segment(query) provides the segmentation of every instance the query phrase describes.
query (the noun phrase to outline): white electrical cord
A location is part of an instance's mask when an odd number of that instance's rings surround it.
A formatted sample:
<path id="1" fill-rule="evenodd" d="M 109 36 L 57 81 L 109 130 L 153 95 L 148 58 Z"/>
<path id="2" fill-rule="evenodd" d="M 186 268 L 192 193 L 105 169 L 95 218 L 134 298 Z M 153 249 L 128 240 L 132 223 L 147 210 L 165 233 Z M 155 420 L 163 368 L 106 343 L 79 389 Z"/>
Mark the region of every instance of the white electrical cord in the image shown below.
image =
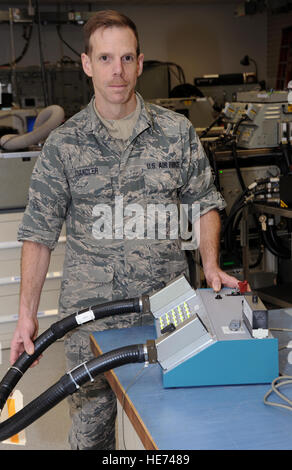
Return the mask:
<path id="1" fill-rule="evenodd" d="M 271 389 L 268 391 L 264 397 L 264 403 L 267 405 L 284 408 L 290 410 L 288 411 L 292 411 L 292 400 L 288 398 L 285 394 L 279 391 L 279 388 L 285 385 L 291 385 L 292 383 L 292 376 L 280 376 L 273 380 L 273 381 L 271 385 Z M 284 401 L 284 403 L 272 402 L 267 400 L 268 398 L 273 392 Z"/>
<path id="2" fill-rule="evenodd" d="M 279 392 L 279 388 L 285 385 L 292 385 L 292 376 L 284 375 L 278 377 L 274 379 L 271 385 L 271 389 L 265 394 L 264 399 L 264 403 L 267 405 L 284 408 L 292 412 L 292 399 L 290 399 L 280 391 Z M 285 402 L 281 403 L 268 401 L 268 397 L 273 393 L 274 393 L 280 398 Z M 291 332 L 292 330 L 291 328 L 281 328 L 273 327 L 268 330 L 287 332 Z M 279 347 L 279 351 L 280 350 L 287 348 L 287 344 Z"/>

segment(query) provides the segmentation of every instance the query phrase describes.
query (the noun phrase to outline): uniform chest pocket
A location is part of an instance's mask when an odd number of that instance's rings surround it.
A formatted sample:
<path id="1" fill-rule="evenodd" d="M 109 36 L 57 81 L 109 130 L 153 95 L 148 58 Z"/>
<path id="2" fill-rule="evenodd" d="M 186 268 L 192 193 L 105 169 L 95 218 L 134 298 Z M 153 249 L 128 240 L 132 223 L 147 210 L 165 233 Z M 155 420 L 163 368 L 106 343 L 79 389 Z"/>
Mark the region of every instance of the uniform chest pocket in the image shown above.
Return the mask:
<path id="1" fill-rule="evenodd" d="M 92 174 L 84 175 L 80 176 L 73 176 L 70 181 L 71 192 L 73 199 L 82 200 L 98 199 L 99 202 L 104 202 L 112 197 L 112 180 L 110 176 L 105 174 Z"/>

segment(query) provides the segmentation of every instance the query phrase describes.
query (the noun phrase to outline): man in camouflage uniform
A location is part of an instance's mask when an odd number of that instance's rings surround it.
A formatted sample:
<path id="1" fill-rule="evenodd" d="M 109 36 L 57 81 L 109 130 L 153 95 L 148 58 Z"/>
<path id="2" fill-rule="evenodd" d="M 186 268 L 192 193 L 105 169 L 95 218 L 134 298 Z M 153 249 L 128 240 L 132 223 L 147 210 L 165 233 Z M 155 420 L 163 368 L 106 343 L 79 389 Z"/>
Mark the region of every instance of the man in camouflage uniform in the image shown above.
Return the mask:
<path id="1" fill-rule="evenodd" d="M 200 248 L 204 270 L 208 283 L 217 291 L 223 283 L 235 288 L 238 282 L 221 271 L 218 265 L 218 245 L 220 226 L 217 210 L 224 208 L 224 202 L 214 187 L 212 173 L 199 140 L 190 122 L 181 115 L 154 105 L 146 104 L 134 90 L 137 78 L 142 72 L 143 56 L 140 52 L 136 27 L 128 18 L 115 12 L 105 11 L 95 15 L 85 26 L 86 51 L 82 56 L 84 72 L 93 79 L 95 96 L 86 108 L 70 119 L 49 136 L 37 161 L 32 177 L 28 204 L 19 230 L 18 239 L 23 241 L 19 321 L 11 345 L 11 360 L 12 364 L 24 349 L 30 354 L 33 350 L 32 340 L 37 336 L 37 311 L 39 298 L 50 260 L 50 254 L 56 245 L 64 220 L 66 224 L 66 251 L 60 297 L 60 315 L 64 316 L 99 302 L 134 297 L 160 289 L 165 283 L 183 273 L 188 276 L 187 260 L 178 240 L 169 238 L 169 231 L 163 239 L 147 238 L 147 209 L 150 204 L 189 204 L 200 203 L 200 218 L 203 235 Z M 70 398 L 72 422 L 70 441 L 72 449 L 114 449 L 114 425 L 116 410 L 116 401 L 103 376 L 99 376 L 93 383 L 80 389 Z M 81 327 L 66 336 L 65 349 L 69 370 L 92 357 L 89 345 L 89 331 L 145 324 L 152 320 L 135 313 L 117 317 L 112 316 Z M 127 239 L 121 228 L 102 239 L 99 227 L 100 207 L 105 207 L 117 218 L 117 201 L 122 201 L 124 207 L 138 207 L 144 210 L 144 237 Z"/>

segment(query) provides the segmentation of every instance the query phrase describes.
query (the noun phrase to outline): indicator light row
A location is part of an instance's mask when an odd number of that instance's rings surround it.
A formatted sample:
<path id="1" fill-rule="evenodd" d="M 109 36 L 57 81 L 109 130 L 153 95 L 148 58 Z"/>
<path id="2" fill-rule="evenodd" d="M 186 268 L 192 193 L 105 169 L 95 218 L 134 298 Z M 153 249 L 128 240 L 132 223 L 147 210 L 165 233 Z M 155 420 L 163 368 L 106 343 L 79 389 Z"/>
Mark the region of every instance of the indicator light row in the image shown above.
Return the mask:
<path id="1" fill-rule="evenodd" d="M 173 323 L 175 327 L 179 324 L 183 322 L 190 317 L 191 313 L 187 302 L 182 302 L 184 303 L 172 309 L 168 312 L 164 314 L 159 317 L 160 327 L 161 330 L 171 323 Z"/>

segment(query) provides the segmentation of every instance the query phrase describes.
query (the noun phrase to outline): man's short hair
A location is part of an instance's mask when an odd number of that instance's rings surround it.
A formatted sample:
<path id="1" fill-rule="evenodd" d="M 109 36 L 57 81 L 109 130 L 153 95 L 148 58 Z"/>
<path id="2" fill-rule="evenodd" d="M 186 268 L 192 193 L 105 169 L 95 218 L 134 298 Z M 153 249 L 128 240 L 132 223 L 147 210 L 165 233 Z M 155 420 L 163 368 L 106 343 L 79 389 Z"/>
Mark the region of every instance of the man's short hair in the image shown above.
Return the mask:
<path id="1" fill-rule="evenodd" d="M 125 15 L 117 11 L 113 10 L 102 10 L 91 16 L 84 26 L 83 32 L 84 30 L 85 53 L 90 55 L 92 47 L 90 42 L 90 38 L 93 33 L 100 28 L 121 27 L 126 27 L 130 28 L 133 32 L 136 38 L 137 43 L 137 47 L 136 51 L 138 57 L 140 53 L 139 39 L 137 30 L 136 26 L 132 20 Z"/>

